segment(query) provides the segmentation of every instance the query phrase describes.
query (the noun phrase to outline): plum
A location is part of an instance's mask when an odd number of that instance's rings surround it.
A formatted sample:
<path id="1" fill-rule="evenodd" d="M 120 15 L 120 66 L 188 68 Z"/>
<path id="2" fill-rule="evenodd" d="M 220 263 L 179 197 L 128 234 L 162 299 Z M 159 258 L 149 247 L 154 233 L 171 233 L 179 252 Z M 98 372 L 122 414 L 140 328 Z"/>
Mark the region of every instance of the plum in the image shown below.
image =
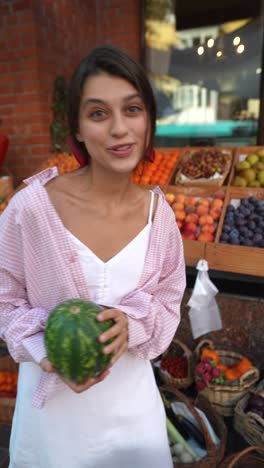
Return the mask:
<path id="1" fill-rule="evenodd" d="M 255 230 L 256 226 L 256 223 L 254 221 L 250 221 L 248 224 L 248 228 L 252 230 Z"/>
<path id="2" fill-rule="evenodd" d="M 228 233 L 231 231 L 231 226 L 228 224 L 224 224 L 222 230 L 223 232 Z"/>

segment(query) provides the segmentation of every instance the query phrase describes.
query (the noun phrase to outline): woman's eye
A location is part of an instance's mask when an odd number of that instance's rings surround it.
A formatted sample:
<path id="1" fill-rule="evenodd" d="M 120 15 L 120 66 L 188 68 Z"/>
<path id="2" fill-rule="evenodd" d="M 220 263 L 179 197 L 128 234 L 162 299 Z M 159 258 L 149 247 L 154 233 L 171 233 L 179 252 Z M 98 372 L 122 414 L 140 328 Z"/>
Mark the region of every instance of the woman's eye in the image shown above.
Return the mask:
<path id="1" fill-rule="evenodd" d="M 143 110 L 142 107 L 135 105 L 131 106 L 129 106 L 128 111 L 128 112 L 133 114 L 136 113 L 141 112 Z"/>
<path id="2" fill-rule="evenodd" d="M 99 110 L 95 110 L 90 113 L 90 117 L 92 117 L 94 119 L 99 119 L 105 117 L 106 113 L 105 111 L 101 110 L 97 109 Z"/>

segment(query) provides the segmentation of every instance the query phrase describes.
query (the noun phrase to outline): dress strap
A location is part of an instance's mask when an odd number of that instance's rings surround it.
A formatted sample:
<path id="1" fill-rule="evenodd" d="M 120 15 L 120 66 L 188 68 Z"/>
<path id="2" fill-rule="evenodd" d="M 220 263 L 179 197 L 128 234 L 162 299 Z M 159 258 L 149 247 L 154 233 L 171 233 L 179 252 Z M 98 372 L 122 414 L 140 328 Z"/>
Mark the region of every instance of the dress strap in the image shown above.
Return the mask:
<path id="1" fill-rule="evenodd" d="M 150 191 L 151 193 L 150 209 L 149 210 L 148 223 L 149 225 L 152 221 L 153 211 L 154 203 L 154 199 L 155 195 L 153 191 Z"/>

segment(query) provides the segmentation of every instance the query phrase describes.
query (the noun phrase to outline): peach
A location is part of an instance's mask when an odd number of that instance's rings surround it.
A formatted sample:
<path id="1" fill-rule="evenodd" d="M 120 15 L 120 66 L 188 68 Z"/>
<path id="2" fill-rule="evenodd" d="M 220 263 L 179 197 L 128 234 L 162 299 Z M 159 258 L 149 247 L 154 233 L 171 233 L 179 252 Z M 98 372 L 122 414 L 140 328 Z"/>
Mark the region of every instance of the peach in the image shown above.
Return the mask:
<path id="1" fill-rule="evenodd" d="M 183 224 L 183 221 L 179 220 L 176 220 L 177 225 L 179 229 L 181 229 Z"/>
<path id="2" fill-rule="evenodd" d="M 174 212 L 180 210 L 184 210 L 184 204 L 179 202 L 175 202 L 172 204 L 172 208 Z"/>
<path id="3" fill-rule="evenodd" d="M 213 219 L 215 220 L 219 220 L 221 214 L 221 210 L 219 208 L 215 207 L 213 208 L 209 211 L 209 215 L 212 216 Z"/>
<path id="4" fill-rule="evenodd" d="M 214 224 L 205 224 L 201 226 L 201 232 L 208 232 L 213 234 L 216 230 L 216 228 Z"/>
<path id="5" fill-rule="evenodd" d="M 213 218 L 211 217 L 213 216 L 208 215 L 204 215 L 199 218 L 199 223 L 201 226 L 205 224 L 213 224 L 214 222 Z"/>
<path id="6" fill-rule="evenodd" d="M 174 212 L 175 214 L 177 222 L 178 220 L 182 221 L 185 220 L 186 215 L 185 211 L 181 210 L 177 210 Z"/>
<path id="7" fill-rule="evenodd" d="M 223 200 L 219 199 L 217 199 L 217 198 L 213 200 L 211 204 L 211 208 L 215 207 L 220 208 L 222 208 L 223 204 Z"/>
<path id="8" fill-rule="evenodd" d="M 201 204 L 209 207 L 211 202 L 210 201 L 208 198 L 200 198 L 199 200 L 199 204 Z"/>
<path id="9" fill-rule="evenodd" d="M 183 231 L 181 234 L 183 239 L 188 240 L 196 240 L 196 237 L 194 233 L 189 231 Z"/>
<path id="10" fill-rule="evenodd" d="M 218 190 L 216 193 L 215 191 L 214 198 L 222 200 L 224 200 L 225 196 L 225 192 L 222 190 Z"/>
<path id="11" fill-rule="evenodd" d="M 198 237 L 197 239 L 201 241 L 210 242 L 214 241 L 213 240 L 213 235 L 211 233 L 207 232 L 201 232 Z"/>
<path id="12" fill-rule="evenodd" d="M 196 209 L 196 207 L 192 205 L 185 205 L 185 211 L 187 214 L 194 213 L 195 213 Z"/>
<path id="13" fill-rule="evenodd" d="M 186 198 L 184 194 L 176 194 L 175 197 L 175 201 L 180 203 L 184 203 L 185 202 L 185 198 Z"/>
<path id="14" fill-rule="evenodd" d="M 186 222 L 196 223 L 197 225 L 199 218 L 198 214 L 194 213 L 190 213 L 188 214 L 187 215 L 185 221 Z"/>
<path id="15" fill-rule="evenodd" d="M 185 222 L 182 227 L 182 231 L 187 231 L 195 233 L 197 229 L 197 224 L 192 222 Z"/>
<path id="16" fill-rule="evenodd" d="M 196 212 L 198 216 L 200 216 L 207 215 L 209 211 L 209 207 L 203 204 L 199 204 L 196 208 Z"/>
<path id="17" fill-rule="evenodd" d="M 189 205 L 196 206 L 198 202 L 198 200 L 194 197 L 186 197 L 185 204 L 185 205 Z"/>
<path id="18" fill-rule="evenodd" d="M 172 193 L 168 193 L 170 192 L 166 193 L 165 197 L 168 203 L 171 205 L 174 203 L 175 199 L 175 195 Z"/>

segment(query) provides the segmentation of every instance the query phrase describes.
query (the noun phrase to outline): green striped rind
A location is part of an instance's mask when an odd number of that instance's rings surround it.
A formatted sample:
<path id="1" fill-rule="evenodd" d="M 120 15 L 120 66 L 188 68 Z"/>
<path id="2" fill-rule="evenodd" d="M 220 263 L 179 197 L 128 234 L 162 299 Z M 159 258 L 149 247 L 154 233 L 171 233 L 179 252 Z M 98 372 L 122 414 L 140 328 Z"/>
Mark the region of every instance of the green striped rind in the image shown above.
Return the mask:
<path id="1" fill-rule="evenodd" d="M 48 319 L 45 331 L 45 341 L 48 358 L 58 372 L 65 378 L 77 383 L 82 383 L 90 377 L 94 377 L 101 373 L 108 366 L 113 354 L 107 355 L 103 354 L 102 350 L 106 345 L 106 343 L 100 343 L 97 337 L 114 325 L 113 319 L 102 322 L 97 321 L 96 316 L 102 309 L 97 305 L 92 302 L 78 299 L 72 299 L 58 305 L 51 313 Z M 113 340 L 109 340 L 108 343 Z"/>

